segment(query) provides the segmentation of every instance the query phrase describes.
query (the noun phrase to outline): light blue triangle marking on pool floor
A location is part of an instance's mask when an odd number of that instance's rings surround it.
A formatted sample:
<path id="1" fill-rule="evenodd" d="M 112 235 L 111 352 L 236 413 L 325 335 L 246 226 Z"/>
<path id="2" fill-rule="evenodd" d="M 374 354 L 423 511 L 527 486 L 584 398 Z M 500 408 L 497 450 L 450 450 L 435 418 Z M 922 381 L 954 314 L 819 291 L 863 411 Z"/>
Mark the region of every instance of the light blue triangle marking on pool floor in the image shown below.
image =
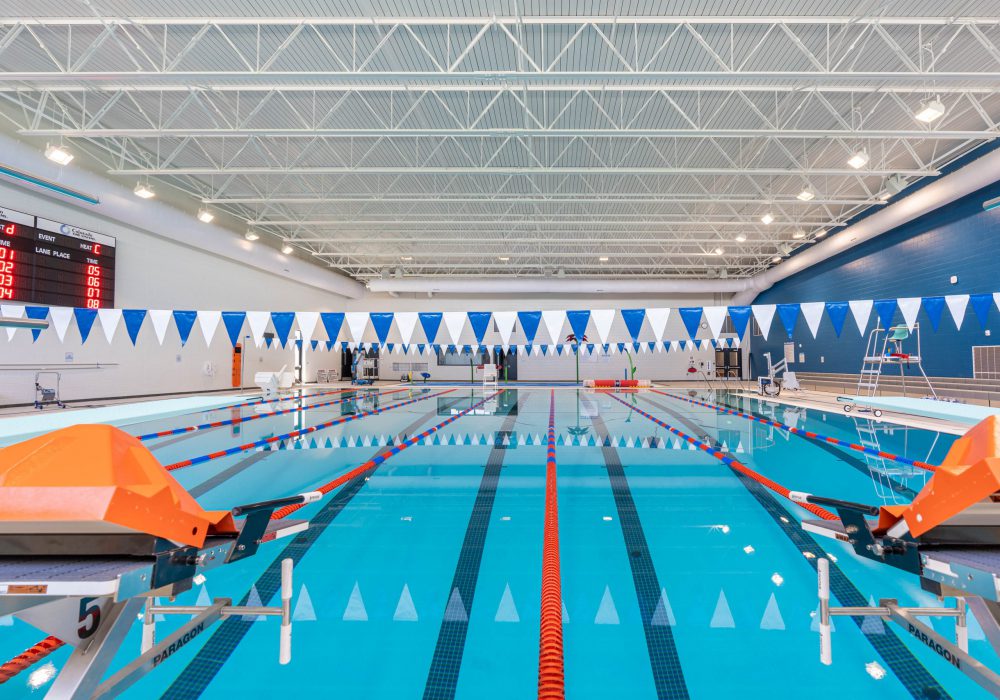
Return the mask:
<path id="1" fill-rule="evenodd" d="M 562 602 L 562 623 L 567 624 L 571 621 L 566 607 L 565 602 Z"/>
<path id="2" fill-rule="evenodd" d="M 444 621 L 463 622 L 468 621 L 468 617 L 461 595 L 457 588 L 454 588 L 447 604 L 444 616 Z"/>
<path id="3" fill-rule="evenodd" d="M 651 619 L 651 624 L 655 626 L 674 626 L 676 622 L 670 603 L 664 588 L 661 588 L 661 594 Z"/>
<path id="4" fill-rule="evenodd" d="M 343 621 L 368 621 L 368 617 L 360 590 L 358 581 L 356 581 L 342 617 Z"/>
<path id="5" fill-rule="evenodd" d="M 724 591 L 720 589 L 720 592 L 716 607 L 710 623 L 710 628 L 735 628 L 735 622 L 733 617 L 726 597 Z"/>
<path id="6" fill-rule="evenodd" d="M 495 616 L 495 622 L 519 622 L 520 620 L 508 583 L 505 588 Z"/>
<path id="7" fill-rule="evenodd" d="M 13 619 L 11 615 L 8 615 L 0 617 L 0 627 L 5 626 L 13 626 Z"/>
<path id="8" fill-rule="evenodd" d="M 772 591 L 760 623 L 760 628 L 766 630 L 785 630 L 785 625 L 774 594 Z"/>
<path id="9" fill-rule="evenodd" d="M 393 616 L 393 621 L 418 621 L 418 615 L 407 584 L 405 582 Z"/>
<path id="10" fill-rule="evenodd" d="M 598 610 L 594 620 L 595 624 L 607 624 L 616 625 L 620 624 L 620 619 L 608 586 L 606 585 L 604 593 Z"/>
<path id="11" fill-rule="evenodd" d="M 880 618 L 872 616 L 867 616 L 863 618 L 861 628 L 862 634 L 885 634 L 885 627 L 883 622 Z M 870 596 L 868 603 L 870 607 L 877 607 L 873 596 Z"/>
<path id="12" fill-rule="evenodd" d="M 246 604 L 248 607 L 262 607 L 263 604 L 255 585 L 253 584 Z M 243 615 L 241 620 L 251 622 L 261 622 L 266 620 L 265 615 Z"/>
<path id="13" fill-rule="evenodd" d="M 819 632 L 819 606 L 811 614 L 812 620 L 810 626 L 810 630 L 814 632 Z M 836 632 L 836 627 L 832 617 L 830 619 L 830 624 L 831 632 Z"/>
<path id="14" fill-rule="evenodd" d="M 293 611 L 292 617 L 293 621 L 313 621 L 317 620 L 314 607 L 305 584 L 303 584 L 300 589 L 297 601 Z"/>

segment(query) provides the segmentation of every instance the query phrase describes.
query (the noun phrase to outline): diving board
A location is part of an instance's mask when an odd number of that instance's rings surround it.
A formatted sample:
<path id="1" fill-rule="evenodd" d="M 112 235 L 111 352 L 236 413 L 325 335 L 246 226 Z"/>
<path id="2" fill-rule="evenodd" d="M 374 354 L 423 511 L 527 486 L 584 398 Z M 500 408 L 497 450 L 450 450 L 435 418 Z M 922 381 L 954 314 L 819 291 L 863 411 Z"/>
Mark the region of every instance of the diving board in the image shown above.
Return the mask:
<path id="1" fill-rule="evenodd" d="M 876 397 L 838 396 L 837 401 L 846 404 L 845 411 L 855 406 L 873 410 L 884 411 L 938 419 L 973 425 L 992 415 L 1000 415 L 1000 407 L 992 407 L 959 403 L 923 398 L 912 398 L 893 396 Z"/>

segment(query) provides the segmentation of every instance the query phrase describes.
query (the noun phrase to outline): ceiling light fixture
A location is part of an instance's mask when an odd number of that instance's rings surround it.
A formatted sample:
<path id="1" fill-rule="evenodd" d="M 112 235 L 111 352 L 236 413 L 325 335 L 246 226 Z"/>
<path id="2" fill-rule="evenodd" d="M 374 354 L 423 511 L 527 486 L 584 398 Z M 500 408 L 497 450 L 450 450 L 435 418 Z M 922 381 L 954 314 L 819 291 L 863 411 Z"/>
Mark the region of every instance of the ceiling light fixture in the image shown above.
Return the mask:
<path id="1" fill-rule="evenodd" d="M 762 216 L 760 220 L 763 224 L 768 225 L 774 221 L 774 217 L 771 212 L 767 212 Z"/>
<path id="2" fill-rule="evenodd" d="M 926 123 L 930 123 L 943 116 L 946 110 L 943 104 L 937 96 L 934 99 L 923 101 L 914 116 L 919 121 Z"/>
<path id="3" fill-rule="evenodd" d="M 281 251 L 284 255 L 291 255 L 294 251 L 293 247 L 287 243 L 282 246 Z"/>
<path id="4" fill-rule="evenodd" d="M 800 229 L 795 231 L 792 235 L 793 239 L 803 239 L 805 236 L 805 232 Z"/>
<path id="5" fill-rule="evenodd" d="M 771 259 L 773 263 L 777 263 L 781 262 L 781 256 L 775 256 Z"/>
<path id="6" fill-rule="evenodd" d="M 885 184 L 885 189 L 891 196 L 900 193 L 907 185 L 907 181 L 905 177 L 899 174 L 894 174 L 886 179 Z"/>
<path id="7" fill-rule="evenodd" d="M 807 188 L 801 191 L 796 197 L 801 201 L 808 202 L 815 198 L 815 193 L 811 189 Z"/>
<path id="8" fill-rule="evenodd" d="M 824 237 L 827 233 L 826 229 L 822 229 L 816 232 L 814 237 L 817 239 Z"/>
<path id="9" fill-rule="evenodd" d="M 866 150 L 862 149 L 853 154 L 848 160 L 848 165 L 855 169 L 859 169 L 865 166 L 869 161 L 869 156 Z"/>
<path id="10" fill-rule="evenodd" d="M 607 262 L 609 261 L 609 257 L 605 256 L 600 256 L 599 258 L 599 262 Z"/>
<path id="11" fill-rule="evenodd" d="M 735 236 L 734 240 L 737 242 L 742 243 L 746 241 L 747 239 L 746 235 L 742 233 L 740 233 Z"/>
<path id="12" fill-rule="evenodd" d="M 414 257 L 410 256 L 401 256 L 401 260 L 407 262 L 412 261 Z"/>
<path id="13" fill-rule="evenodd" d="M 245 239 L 249 241 L 256 241 L 259 239 L 259 235 L 252 227 L 247 229 L 244 235 Z"/>
<path id="14" fill-rule="evenodd" d="M 508 262 L 510 259 L 510 257 L 506 256 L 501 256 L 497 259 L 502 262 Z"/>
<path id="15" fill-rule="evenodd" d="M 215 216 L 210 209 L 202 207 L 198 210 L 197 217 L 201 222 L 206 223 L 210 223 L 214 220 Z"/>
<path id="16" fill-rule="evenodd" d="M 71 152 L 61 145 L 55 145 L 47 144 L 45 151 L 45 156 L 50 160 L 62 166 L 66 165 L 74 159 L 74 156 Z"/>
<path id="17" fill-rule="evenodd" d="M 714 249 L 713 254 L 717 255 L 721 255 L 724 253 L 724 249 L 722 247 L 718 247 Z"/>
<path id="18" fill-rule="evenodd" d="M 150 199 L 156 196 L 151 185 L 147 182 L 138 182 L 133 191 L 135 195 L 143 199 Z"/>

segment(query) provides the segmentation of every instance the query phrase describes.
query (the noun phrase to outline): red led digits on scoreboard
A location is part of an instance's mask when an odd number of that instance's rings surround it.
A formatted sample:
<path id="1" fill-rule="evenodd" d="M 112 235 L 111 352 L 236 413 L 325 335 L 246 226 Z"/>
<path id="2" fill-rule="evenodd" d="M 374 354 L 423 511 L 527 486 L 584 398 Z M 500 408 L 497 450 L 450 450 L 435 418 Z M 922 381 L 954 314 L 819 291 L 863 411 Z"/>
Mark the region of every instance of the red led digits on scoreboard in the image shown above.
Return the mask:
<path id="1" fill-rule="evenodd" d="M 14 275 L 16 271 L 16 266 L 15 261 L 16 251 L 4 247 L 0 247 L 0 300 L 9 300 L 13 299 Z M 14 235 L 14 228 L 13 224 L 5 224 L 2 228 L 7 235 Z"/>
<path id="2" fill-rule="evenodd" d="M 86 282 L 87 292 L 87 308 L 91 308 L 96 309 L 100 308 L 101 284 L 101 270 L 100 265 L 87 265 L 87 278 Z M 94 247 L 97 248 L 97 243 Z"/>

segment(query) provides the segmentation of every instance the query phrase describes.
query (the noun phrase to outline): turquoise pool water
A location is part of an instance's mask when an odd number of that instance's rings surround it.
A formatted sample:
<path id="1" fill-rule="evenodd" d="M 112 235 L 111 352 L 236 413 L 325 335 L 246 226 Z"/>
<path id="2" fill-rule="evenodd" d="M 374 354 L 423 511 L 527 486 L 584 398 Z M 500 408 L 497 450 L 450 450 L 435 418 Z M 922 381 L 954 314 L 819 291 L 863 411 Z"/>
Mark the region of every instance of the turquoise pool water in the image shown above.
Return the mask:
<path id="1" fill-rule="evenodd" d="M 124 695 L 133 698 L 226 698 L 285 694 L 350 698 L 519 698 L 535 696 L 537 686 L 545 459 L 550 400 L 554 394 L 566 693 L 570 698 L 761 698 L 814 696 L 956 698 L 985 696 L 976 686 L 920 644 L 871 617 L 863 627 L 848 618 L 836 618 L 833 666 L 821 666 L 813 616 L 817 607 L 815 556 L 833 555 L 842 605 L 895 596 L 907 604 L 935 604 L 914 578 L 857 557 L 843 543 L 809 537 L 798 525 L 806 511 L 744 478 L 704 452 L 689 449 L 669 432 L 608 395 L 567 388 L 512 388 L 295 515 L 313 521 L 308 534 L 266 545 L 251 559 L 218 569 L 175 602 L 189 605 L 219 597 L 273 603 L 267 572 L 288 555 L 296 559 L 293 663 L 279 666 L 277 620 L 232 620 L 195 639 Z M 161 462 L 171 463 L 378 408 L 390 410 L 285 441 L 173 472 L 206 508 L 221 508 L 310 490 L 484 399 L 481 389 L 419 386 L 398 393 L 363 390 L 345 403 L 147 441 Z M 647 391 L 616 396 L 680 430 L 729 452 L 751 468 L 789 488 L 868 503 L 908 502 L 927 474 L 814 441 Z M 933 463 L 941 462 L 954 437 L 811 410 L 775 407 L 736 397 L 702 392 L 697 397 L 854 442 L 874 436 L 882 449 Z M 136 435 L 293 407 L 292 403 L 208 411 L 126 426 Z M 50 657 L 46 673 L 23 674 L 0 688 L 0 698 L 38 696 L 68 653 L 64 648 Z M 5 659 L 45 636 L 8 617 L 0 637 Z M 139 651 L 138 623 L 117 662 L 122 665 Z M 974 621 L 970 632 L 972 652 L 987 655 L 989 648 Z M 954 623 L 937 619 L 934 628 L 950 634 Z M 157 626 L 161 635 L 178 623 L 170 617 Z M 306 405 L 338 398 L 304 398 Z M 424 400 L 392 409 L 412 397 Z"/>

